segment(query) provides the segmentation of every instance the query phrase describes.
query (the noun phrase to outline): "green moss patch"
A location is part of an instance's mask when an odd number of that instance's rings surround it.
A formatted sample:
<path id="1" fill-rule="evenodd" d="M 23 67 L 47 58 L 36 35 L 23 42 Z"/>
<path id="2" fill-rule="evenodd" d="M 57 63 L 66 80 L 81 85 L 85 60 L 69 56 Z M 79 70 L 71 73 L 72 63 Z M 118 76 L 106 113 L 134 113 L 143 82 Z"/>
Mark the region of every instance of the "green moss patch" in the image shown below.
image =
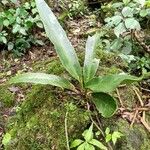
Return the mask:
<path id="1" fill-rule="evenodd" d="M 25 150 L 33 149 L 38 150 L 45 149 L 66 150 L 65 128 L 65 124 L 64 122 L 65 118 L 65 114 L 69 106 L 68 127 L 69 139 L 71 140 L 77 137 L 77 134 L 80 135 L 89 121 L 88 114 L 83 110 L 76 107 L 72 102 L 72 98 L 66 98 L 62 104 L 62 99 L 58 99 L 56 95 L 51 92 L 53 90 L 48 86 L 35 86 L 29 94 L 28 94 L 26 99 L 19 108 L 16 116 L 11 119 L 9 123 L 7 132 L 11 134 L 12 138 L 10 142 L 6 147 L 6 149 L 11 150 L 13 149 L 18 150 L 22 149 Z M 59 91 L 62 92 L 64 91 Z"/>
<path id="2" fill-rule="evenodd" d="M 14 101 L 14 95 L 8 90 L 8 86 L 2 85 L 0 85 L 0 103 L 1 107 L 11 107 L 13 105 Z"/>

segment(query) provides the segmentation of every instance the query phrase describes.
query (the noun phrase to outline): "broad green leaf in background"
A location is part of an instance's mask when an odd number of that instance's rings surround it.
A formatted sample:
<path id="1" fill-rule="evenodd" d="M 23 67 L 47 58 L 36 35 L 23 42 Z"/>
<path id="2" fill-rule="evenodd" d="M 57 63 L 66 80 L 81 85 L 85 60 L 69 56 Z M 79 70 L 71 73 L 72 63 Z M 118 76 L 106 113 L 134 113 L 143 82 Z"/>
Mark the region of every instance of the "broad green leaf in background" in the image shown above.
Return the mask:
<path id="1" fill-rule="evenodd" d="M 6 37 L 2 36 L 1 38 L 0 36 L 0 41 L 2 41 L 5 45 L 7 42 L 7 41 Z"/>
<path id="2" fill-rule="evenodd" d="M 133 18 L 129 18 L 125 19 L 125 25 L 127 29 L 133 29 L 140 30 L 141 28 L 140 23 L 136 20 Z"/>
<path id="3" fill-rule="evenodd" d="M 124 7 L 122 11 L 122 15 L 125 17 L 133 17 L 133 9 L 129 7 Z"/>
<path id="4" fill-rule="evenodd" d="M 14 43 L 10 42 L 8 44 L 8 50 L 12 50 L 14 47 Z"/>
<path id="5" fill-rule="evenodd" d="M 124 47 L 122 49 L 122 53 L 127 55 L 131 53 L 132 49 L 132 43 L 128 41 L 124 41 Z"/>
<path id="6" fill-rule="evenodd" d="M 120 22 L 122 23 L 118 23 L 120 24 L 114 28 L 114 32 L 117 37 L 119 38 L 120 35 L 126 31 L 124 24 L 125 23 Z"/>
<path id="7" fill-rule="evenodd" d="M 7 19 L 3 21 L 3 25 L 7 27 L 9 26 L 9 19 L 8 21 Z"/>
<path id="8" fill-rule="evenodd" d="M 140 16 L 143 17 L 147 16 L 148 15 L 148 11 L 145 9 L 144 9 L 140 11 Z"/>
<path id="9" fill-rule="evenodd" d="M 13 27 L 13 28 L 12 32 L 15 33 L 16 33 L 20 30 L 21 26 L 19 24 L 15 24 Z"/>
<path id="10" fill-rule="evenodd" d="M 18 4 L 19 3 L 18 0 L 9 0 L 15 4 Z"/>
<path id="11" fill-rule="evenodd" d="M 67 37 L 65 32 L 61 26 L 53 13 L 49 7 L 45 2 L 44 0 L 36 0 L 36 3 L 38 11 L 40 15 L 42 21 L 44 25 L 47 35 L 51 41 L 54 45 L 57 53 L 58 54 L 61 61 L 63 65 L 66 69 L 73 77 L 79 81 L 82 81 L 82 70 L 78 60 L 77 56 L 73 47 Z"/>
<path id="12" fill-rule="evenodd" d="M 94 103 L 96 107 L 99 112 L 103 117 L 108 118 L 110 117 L 116 112 L 117 108 L 117 104 L 114 98 L 111 96 L 109 94 L 100 92 L 101 93 L 94 93 L 92 94 L 93 100 Z"/>
<path id="13" fill-rule="evenodd" d="M 110 50 L 116 51 L 120 49 L 123 45 L 122 39 L 120 38 L 118 38 L 113 41 L 112 42 L 110 46 Z"/>
<path id="14" fill-rule="evenodd" d="M 26 73 L 24 74 L 18 75 L 10 79 L 9 83 L 27 83 L 42 84 L 44 85 L 49 84 L 54 86 L 58 86 L 59 87 L 68 89 L 73 90 L 75 90 L 75 87 L 67 80 L 63 78 L 59 77 L 55 75 L 53 75 L 42 73 Z"/>
<path id="15" fill-rule="evenodd" d="M 142 7 L 145 5 L 146 0 L 137 0 L 138 3 L 140 3 Z"/>
<path id="16" fill-rule="evenodd" d="M 92 90 L 94 92 L 110 92 L 114 91 L 117 87 L 118 86 L 122 83 L 127 84 L 135 82 L 140 81 L 144 78 L 142 77 L 137 77 L 125 74 L 112 74 L 114 75 L 110 75 L 102 76 L 94 78 L 86 84 L 86 88 L 88 88 Z"/>
<path id="17" fill-rule="evenodd" d="M 94 76 L 98 68 L 99 64 L 99 59 L 94 58 L 95 55 L 94 54 L 95 52 L 94 51 L 97 45 L 98 39 L 99 37 L 97 33 L 96 35 L 95 35 L 91 37 L 89 36 L 86 43 L 85 59 L 84 64 L 83 71 L 84 81 L 85 83 L 92 79 Z"/>
<path id="18" fill-rule="evenodd" d="M 122 21 L 123 17 L 119 15 L 115 15 L 117 16 L 113 16 L 111 19 L 111 20 L 115 26 L 116 25 L 117 25 Z"/>
<path id="19" fill-rule="evenodd" d="M 89 143 L 101 149 L 102 150 L 107 150 L 107 147 L 102 144 L 102 143 L 95 139 L 92 139 Z"/>

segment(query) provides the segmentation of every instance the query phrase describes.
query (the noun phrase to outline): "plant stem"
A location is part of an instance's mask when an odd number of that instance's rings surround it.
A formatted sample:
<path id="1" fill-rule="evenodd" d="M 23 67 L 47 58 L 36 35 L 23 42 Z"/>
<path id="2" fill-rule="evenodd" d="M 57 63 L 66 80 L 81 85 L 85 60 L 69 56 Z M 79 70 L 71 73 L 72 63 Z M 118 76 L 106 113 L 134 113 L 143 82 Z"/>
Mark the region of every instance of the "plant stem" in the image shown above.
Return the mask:
<path id="1" fill-rule="evenodd" d="M 68 133 L 67 124 L 68 111 L 67 110 L 65 117 L 65 133 L 67 146 L 67 150 L 70 150 L 69 141 Z"/>
<path id="2" fill-rule="evenodd" d="M 105 139 L 105 134 L 101 128 L 100 125 L 97 124 L 93 119 L 90 113 L 89 115 L 92 122 L 97 128 L 101 133 L 104 139 Z M 108 146 L 110 150 L 113 150 L 112 146 L 109 144 L 111 143 L 107 143 Z M 87 107 L 88 111 L 90 111 L 90 107 L 89 103 L 87 103 Z"/>

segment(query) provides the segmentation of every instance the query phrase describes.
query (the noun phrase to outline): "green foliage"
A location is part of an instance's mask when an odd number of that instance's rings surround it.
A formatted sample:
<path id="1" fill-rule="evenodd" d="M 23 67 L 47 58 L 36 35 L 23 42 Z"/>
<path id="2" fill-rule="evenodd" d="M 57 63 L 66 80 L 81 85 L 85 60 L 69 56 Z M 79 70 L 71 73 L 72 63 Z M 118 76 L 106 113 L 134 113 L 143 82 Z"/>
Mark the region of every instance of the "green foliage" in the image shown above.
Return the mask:
<path id="1" fill-rule="evenodd" d="M 66 34 L 59 23 L 54 15 L 47 5 L 41 1 L 36 1 L 37 3 L 37 7 L 42 20 L 46 31 L 47 35 L 51 41 L 54 45 L 57 53 L 58 54 L 61 61 L 64 66 L 69 73 L 76 79 L 80 81 L 83 79 L 81 79 L 82 77 L 81 68 L 76 54 L 74 49 L 67 37 Z M 47 15 L 48 14 L 50 15 Z"/>
<path id="2" fill-rule="evenodd" d="M 102 150 L 107 150 L 107 147 L 105 146 L 99 141 L 95 139 L 94 138 L 93 128 L 93 124 L 92 124 L 89 129 L 85 130 L 82 135 L 84 139 L 85 140 L 78 139 L 74 140 L 71 144 L 70 148 L 73 148 L 77 147 L 77 150 L 95 150 L 95 146 L 96 147 Z"/>
<path id="3" fill-rule="evenodd" d="M 99 113 L 101 113 L 102 116 L 106 118 L 111 117 L 115 112 L 113 111 L 117 109 L 117 104 L 113 97 L 105 93 L 99 92 L 100 93 L 96 93 L 92 94 L 93 98 L 93 100 L 92 98 L 94 104 L 95 104 L 97 109 Z"/>
<path id="4" fill-rule="evenodd" d="M 9 6 L 7 9 L 7 5 L 11 5 L 9 4 L 11 3 L 6 0 L 5 3 L 2 0 L 4 7 L 2 12 L 0 12 L 0 25 L 1 29 L 0 38 L 0 45 L 4 45 L 3 46 L 4 51 L 6 49 L 10 51 L 12 51 L 17 55 L 19 56 L 26 52 L 26 49 L 30 48 L 31 44 L 38 45 L 43 45 L 43 43 L 40 39 L 39 41 L 34 35 L 33 37 L 33 32 L 32 30 L 36 28 L 38 29 L 43 28 L 43 25 L 40 19 L 39 15 L 37 11 L 36 6 L 34 1 L 28 2 L 15 8 L 15 6 Z"/>
<path id="5" fill-rule="evenodd" d="M 55 86 L 57 86 L 63 88 L 69 89 L 74 91 L 75 89 L 75 88 L 68 80 L 55 75 L 51 75 L 43 73 L 28 73 L 24 74 L 20 75 L 22 76 L 17 76 L 11 79 L 10 82 L 11 83 L 16 83 L 23 82 L 21 83 L 25 82 L 24 83 L 28 82 L 29 83 L 42 84 L 44 85 L 49 84 Z"/>
<path id="6" fill-rule="evenodd" d="M 99 36 L 97 35 L 96 35 L 92 37 L 88 37 L 86 45 L 85 58 L 83 70 L 83 74 L 85 83 L 92 79 L 94 77 L 99 65 L 99 60 L 93 57 L 95 57 L 94 51 L 97 45 L 98 40 Z"/>
<path id="7" fill-rule="evenodd" d="M 64 15 L 69 17 L 71 18 L 79 16 L 82 16 L 87 10 L 86 4 L 86 0 L 68 0 L 70 1 L 66 0 L 65 1 L 63 0 L 60 1 L 60 6 L 64 11 L 66 13 L 63 13 Z M 66 3 L 68 2 L 69 4 Z"/>
<path id="8" fill-rule="evenodd" d="M 106 24 L 105 24 L 101 30 L 101 41 L 99 45 L 100 45 L 101 49 L 105 49 L 105 50 L 113 52 L 118 55 L 128 64 L 129 68 L 129 72 L 137 75 L 141 75 L 143 71 L 148 73 L 149 69 L 149 53 L 147 48 L 145 47 L 149 47 L 149 38 L 147 32 L 149 31 L 149 27 L 148 27 L 150 16 L 150 12 L 149 1 L 147 0 L 123 0 L 121 1 L 116 1 L 109 3 L 106 5 L 102 6 L 102 10 L 106 13 L 106 18 L 104 18 Z"/>
<path id="9" fill-rule="evenodd" d="M 118 131 L 114 131 L 111 135 L 110 130 L 109 128 L 106 128 L 105 133 L 106 134 L 105 141 L 107 142 L 112 141 L 114 145 L 116 144 L 117 140 L 121 138 L 123 135 L 123 134 Z"/>
<path id="10" fill-rule="evenodd" d="M 136 43 L 134 38 L 133 37 L 135 31 L 142 31 L 143 26 L 142 22 L 145 20 L 149 20 L 150 14 L 150 9 L 147 7 L 146 2 L 145 0 L 138 0 L 140 1 L 132 0 L 122 0 L 124 1 L 120 2 L 111 3 L 105 6 L 103 6 L 103 10 L 107 11 L 108 16 L 109 17 L 105 18 L 106 26 L 107 30 L 109 30 L 113 29 L 113 33 L 114 33 L 113 37 L 107 40 L 104 41 L 104 42 L 107 47 L 107 50 L 116 51 L 118 51 L 127 55 L 128 54 L 129 54 L 134 50 L 134 46 Z M 107 41 L 107 43 L 105 43 L 105 41 Z"/>
<path id="11" fill-rule="evenodd" d="M 136 82 L 141 80 L 145 77 L 143 76 L 138 78 L 138 77 L 131 76 L 126 74 L 121 75 L 121 74 L 101 76 L 99 77 L 94 77 L 96 72 L 98 68 L 99 60 L 95 59 L 94 52 L 94 51 L 96 44 L 97 39 L 97 35 L 88 38 L 86 46 L 86 50 L 85 59 L 83 70 L 84 70 L 82 75 L 82 69 L 79 63 L 77 56 L 73 47 L 69 41 L 64 31 L 58 22 L 56 18 L 46 3 L 42 0 L 36 0 L 37 7 L 40 15 L 42 19 L 47 35 L 54 45 L 57 53 L 62 63 L 62 64 L 65 68 L 70 74 L 73 77 L 79 81 L 81 89 L 79 91 L 75 89 L 72 85 L 67 79 L 63 79 L 59 77 L 52 75 L 41 74 L 33 73 L 18 75 L 18 76 L 11 79 L 11 83 L 19 83 L 23 82 L 30 83 L 48 84 L 72 90 L 77 93 L 87 98 L 86 100 L 89 102 L 93 99 L 97 108 L 99 112 L 101 112 L 104 117 L 110 117 L 115 113 L 117 106 L 115 99 L 110 95 L 108 93 L 113 91 L 118 86 L 122 83 L 131 83 Z M 88 96 L 88 90 L 90 90 L 90 96 Z M 107 105 L 110 109 L 110 110 L 106 107 Z"/>
<path id="12" fill-rule="evenodd" d="M 89 129 L 85 130 L 82 135 L 84 139 L 77 139 L 72 142 L 70 147 L 71 149 L 77 147 L 77 150 L 95 150 L 97 148 L 102 150 L 106 150 L 109 149 L 105 146 L 104 145 L 104 144 L 96 139 L 94 139 L 95 134 L 97 136 L 102 135 L 99 132 L 99 131 L 94 134 L 93 129 L 93 124 L 92 124 Z M 121 138 L 123 135 L 122 133 L 118 131 L 114 131 L 113 133 L 110 133 L 110 129 L 107 127 L 105 131 L 105 136 L 104 134 L 105 142 L 107 143 L 112 141 L 114 145 L 116 144 L 117 140 Z"/>
<path id="13" fill-rule="evenodd" d="M 2 143 L 4 146 L 8 144 L 9 143 L 11 139 L 11 135 L 8 133 L 6 133 L 3 138 Z"/>

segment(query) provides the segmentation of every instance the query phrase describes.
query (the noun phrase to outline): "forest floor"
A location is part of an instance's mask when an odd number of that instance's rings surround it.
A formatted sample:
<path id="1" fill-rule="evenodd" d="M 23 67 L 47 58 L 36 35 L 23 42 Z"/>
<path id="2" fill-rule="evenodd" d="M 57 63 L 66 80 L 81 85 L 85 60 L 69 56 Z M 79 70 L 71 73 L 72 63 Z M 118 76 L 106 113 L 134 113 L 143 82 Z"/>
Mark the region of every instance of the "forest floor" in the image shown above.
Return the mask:
<path id="1" fill-rule="evenodd" d="M 18 73 L 29 72 L 42 71 L 46 71 L 47 68 L 51 63 L 56 67 L 52 62 L 53 60 L 57 60 L 57 56 L 55 52 L 54 48 L 50 43 L 42 47 L 32 47 L 23 57 L 19 58 L 15 58 L 10 54 L 0 53 L 0 113 L 0 137 L 2 137 L 4 133 L 8 131 L 10 132 L 11 128 L 6 126 L 9 124 L 13 126 L 12 129 L 17 127 L 11 122 L 10 124 L 9 119 L 16 115 L 16 108 L 21 107 L 23 102 L 28 99 L 30 91 L 32 89 L 31 85 L 25 86 L 25 87 L 18 85 L 8 85 L 7 83 L 10 78 Z M 105 129 L 108 126 L 112 127 L 112 129 L 117 129 L 121 131 L 125 135 L 124 142 L 119 141 L 118 145 L 113 148 L 119 150 L 146 150 L 150 149 L 149 144 L 150 140 L 150 136 L 148 130 L 150 131 L 149 125 L 150 119 L 150 115 L 148 111 L 150 107 L 150 94 L 149 85 L 144 85 L 144 81 L 141 85 L 141 87 L 137 86 L 137 88 L 131 86 L 127 87 L 120 87 L 118 91 L 114 94 L 118 100 L 119 105 L 119 109 L 116 115 L 110 120 L 101 118 L 102 125 Z M 70 20 L 64 25 L 67 32 L 68 36 L 76 50 L 77 50 L 78 54 L 83 53 L 85 48 L 85 42 L 88 34 L 95 32 L 101 26 L 100 22 L 96 22 L 95 26 L 90 26 L 92 16 L 85 16 L 74 20 Z M 114 72 L 121 69 L 119 62 L 117 57 L 112 54 L 112 57 L 100 51 L 100 57 L 102 60 L 102 66 L 106 69 L 105 72 L 110 71 Z M 39 139 L 44 139 L 41 135 L 36 136 L 38 136 L 38 142 L 34 145 L 36 150 L 43 148 L 44 150 L 44 146 L 38 146 L 42 143 L 49 143 L 44 141 L 41 142 Z M 30 148 L 28 143 L 25 142 L 20 145 L 18 143 L 16 150 L 20 150 L 19 149 L 21 145 L 25 150 Z M 59 150 L 57 144 L 60 146 L 59 140 L 56 140 L 54 144 L 51 148 L 53 150 Z M 83 119 L 83 122 L 87 122 L 83 125 L 83 129 L 89 125 L 89 120 Z M 37 112 L 38 111 L 43 115 L 41 111 L 37 105 L 35 112 L 39 115 Z M 46 111 L 45 115 L 48 110 L 43 108 L 46 104 L 43 102 L 42 108 Z M 23 133 L 19 128 L 18 128 L 18 132 Z M 14 145 L 13 146 L 8 148 L 8 149 L 12 150 Z M 23 139 L 23 140 L 27 140 L 28 136 Z M 14 99 L 12 103 L 10 99 Z M 30 136 L 30 132 L 26 134 Z M 62 65 L 58 64 L 59 68 Z M 77 115 L 80 112 L 78 109 Z M 34 139 L 35 135 L 32 138 L 30 137 L 29 138 Z M 62 113 L 60 107 L 60 114 Z M 132 125 L 133 128 L 129 129 Z M 23 131 L 29 131 L 26 129 Z M 46 146 L 45 149 L 49 149 Z M 33 94 L 31 97 L 34 98 Z M 35 95 L 38 90 L 36 90 Z M 34 142 L 30 145 L 32 146 Z M 33 85 L 33 89 L 35 88 Z M 16 126 L 20 127 L 20 125 Z M 55 129 L 51 131 L 55 131 Z M 41 143 L 38 145 L 37 143 Z M 32 137 L 32 130 L 31 134 Z"/>

